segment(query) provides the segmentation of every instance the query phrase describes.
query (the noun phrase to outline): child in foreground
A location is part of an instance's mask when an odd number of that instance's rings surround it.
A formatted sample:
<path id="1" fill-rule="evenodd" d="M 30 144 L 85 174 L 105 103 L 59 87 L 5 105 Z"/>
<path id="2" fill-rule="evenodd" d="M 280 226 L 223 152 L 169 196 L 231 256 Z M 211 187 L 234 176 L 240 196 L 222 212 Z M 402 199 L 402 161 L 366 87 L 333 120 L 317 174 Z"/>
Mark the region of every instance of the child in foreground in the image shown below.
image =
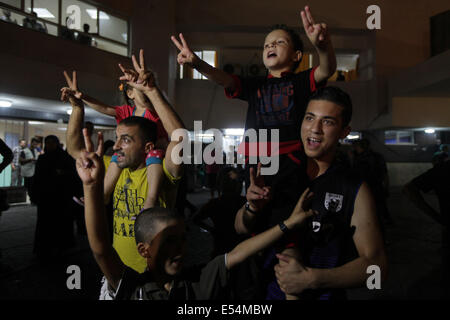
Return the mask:
<path id="1" fill-rule="evenodd" d="M 83 133 L 87 149 L 82 152 L 76 163 L 78 173 L 83 183 L 85 202 L 85 217 L 89 243 L 95 258 L 107 281 L 108 287 L 108 293 L 106 298 L 120 300 L 173 300 L 210 300 L 220 299 L 225 294 L 229 276 L 228 271 L 252 255 L 277 241 L 287 232 L 301 225 L 306 219 L 314 214 L 313 210 L 304 208 L 304 202 L 308 200 L 312 195 L 307 189 L 302 195 L 291 215 L 283 222 L 256 236 L 241 243 L 228 253 L 218 256 L 201 269 L 183 270 L 182 265 L 186 242 L 186 233 L 183 219 L 169 209 L 157 207 L 145 210 L 137 217 L 135 224 L 136 243 L 139 254 L 147 260 L 147 270 L 141 274 L 124 265 L 109 241 L 107 218 L 103 201 L 103 189 L 104 165 L 101 159 L 103 142 L 100 133 L 97 152 L 92 152 L 92 144 L 85 129 Z"/>

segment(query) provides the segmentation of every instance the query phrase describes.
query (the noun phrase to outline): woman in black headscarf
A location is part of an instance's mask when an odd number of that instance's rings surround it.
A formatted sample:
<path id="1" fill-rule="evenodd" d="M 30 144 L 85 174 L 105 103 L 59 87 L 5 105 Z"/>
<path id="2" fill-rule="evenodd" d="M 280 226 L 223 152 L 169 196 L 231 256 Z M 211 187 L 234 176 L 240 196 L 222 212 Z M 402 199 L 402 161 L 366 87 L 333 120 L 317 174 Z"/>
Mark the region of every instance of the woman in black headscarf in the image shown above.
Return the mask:
<path id="1" fill-rule="evenodd" d="M 39 258 L 46 259 L 51 259 L 60 256 L 67 249 L 74 245 L 73 214 L 75 203 L 72 199 L 76 191 L 79 180 L 76 171 L 74 160 L 61 147 L 59 140 L 56 136 L 50 135 L 45 138 L 45 143 L 44 154 L 40 156 L 36 164 L 35 174 L 33 184 L 33 189 L 36 195 L 37 211 L 37 219 L 34 248 L 34 252 Z"/>

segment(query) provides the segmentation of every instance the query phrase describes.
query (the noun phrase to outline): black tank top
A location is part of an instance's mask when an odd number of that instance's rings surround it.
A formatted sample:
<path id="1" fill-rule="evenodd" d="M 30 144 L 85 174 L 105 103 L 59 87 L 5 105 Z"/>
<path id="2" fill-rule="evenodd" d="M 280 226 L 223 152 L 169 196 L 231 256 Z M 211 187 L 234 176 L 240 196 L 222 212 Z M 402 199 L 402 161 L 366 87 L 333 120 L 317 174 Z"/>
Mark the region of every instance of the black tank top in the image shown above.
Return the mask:
<path id="1" fill-rule="evenodd" d="M 305 223 L 303 228 L 300 233 L 301 237 L 299 244 L 303 261 L 306 266 L 317 268 L 333 268 L 338 267 L 358 257 L 358 254 L 352 238 L 355 230 L 351 225 L 351 221 L 353 213 L 356 196 L 362 183 L 361 178 L 351 171 L 352 170 L 343 164 L 334 162 L 325 173 L 310 182 L 310 189 L 314 194 L 311 206 L 313 210 L 319 211 L 318 215 L 312 217 Z M 345 298 L 345 290 L 313 290 L 304 293 L 312 296 L 313 299 L 334 299 Z"/>

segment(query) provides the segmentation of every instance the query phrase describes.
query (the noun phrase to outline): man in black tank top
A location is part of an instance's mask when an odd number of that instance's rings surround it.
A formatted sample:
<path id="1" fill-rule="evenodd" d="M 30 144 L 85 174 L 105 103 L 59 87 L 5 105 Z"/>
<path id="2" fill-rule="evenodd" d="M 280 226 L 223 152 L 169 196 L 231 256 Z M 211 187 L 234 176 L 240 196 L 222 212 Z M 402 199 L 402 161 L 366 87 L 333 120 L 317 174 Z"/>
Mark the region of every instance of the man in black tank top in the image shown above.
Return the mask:
<path id="1" fill-rule="evenodd" d="M 350 131 L 349 123 L 351 119 L 352 107 L 350 97 L 340 89 L 332 87 L 319 89 L 310 99 L 301 128 L 301 136 L 307 158 L 307 174 L 310 190 L 314 193 L 311 208 L 319 212 L 297 233 L 295 244 L 302 258 L 296 259 L 284 254 L 277 254 L 280 263 L 275 268 L 277 282 L 283 292 L 292 298 L 333 299 L 345 298 L 345 288 L 365 286 L 373 265 L 379 267 L 381 282 L 385 278 L 387 270 L 387 262 L 373 197 L 366 183 L 359 177 L 352 174 L 350 169 L 336 160 L 336 152 L 339 140 L 345 138 Z"/>
<path id="2" fill-rule="evenodd" d="M 385 278 L 387 270 L 387 262 L 373 198 L 368 186 L 346 166 L 335 158 L 339 139 L 345 138 L 350 131 L 349 123 L 351 119 L 352 107 L 350 97 L 339 88 L 327 87 L 318 90 L 310 99 L 301 127 L 301 137 L 307 159 L 305 169 L 298 176 L 312 192 L 313 196 L 310 207 L 319 213 L 312 217 L 294 234 L 289 233 L 283 246 L 279 246 L 274 250 L 275 278 L 268 283 L 266 299 L 295 299 L 299 298 L 316 299 L 345 299 L 345 288 L 364 286 L 369 276 L 368 270 L 379 269 L 381 281 Z M 247 194 L 248 203 L 240 221 L 237 220 L 236 227 L 244 230 L 258 222 L 258 213 L 263 213 L 270 202 L 266 195 L 271 191 L 258 181 L 259 177 L 253 176 L 253 182 Z M 297 253 L 289 255 L 287 251 L 275 254 L 288 247 L 293 247 Z"/>

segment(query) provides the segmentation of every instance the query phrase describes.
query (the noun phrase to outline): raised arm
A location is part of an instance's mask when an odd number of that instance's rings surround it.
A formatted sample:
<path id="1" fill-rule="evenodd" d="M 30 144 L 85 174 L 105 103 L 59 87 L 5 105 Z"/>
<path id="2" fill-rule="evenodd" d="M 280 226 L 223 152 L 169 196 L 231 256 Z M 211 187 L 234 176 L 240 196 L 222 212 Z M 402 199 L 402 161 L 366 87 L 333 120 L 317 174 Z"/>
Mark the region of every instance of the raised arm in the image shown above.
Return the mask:
<path id="1" fill-rule="evenodd" d="M 277 225 L 268 230 L 242 242 L 238 245 L 230 252 L 227 255 L 227 268 L 230 269 L 256 253 L 272 244 L 284 234 L 279 225 Z M 284 221 L 284 225 L 290 230 L 291 230 L 301 225 L 306 219 L 314 214 L 313 210 L 308 208 L 308 200 L 312 197 L 312 193 L 309 193 L 309 189 L 306 189 L 300 198 L 296 206 L 288 219 Z"/>
<path id="2" fill-rule="evenodd" d="M 118 255 L 110 243 L 109 236 L 108 225 L 105 208 L 103 201 L 103 186 L 104 166 L 101 157 L 103 153 L 103 140 L 101 132 L 99 135 L 98 148 L 96 152 L 92 152 L 93 147 L 86 130 L 83 130 L 86 148 L 81 151 L 79 157 L 76 162 L 77 171 L 83 183 L 85 207 L 85 221 L 89 244 L 97 263 L 111 286 L 116 290 L 125 268 Z"/>
<path id="3" fill-rule="evenodd" d="M 271 191 L 270 187 L 266 187 L 262 176 L 261 175 L 261 163 L 258 163 L 256 175 L 254 168 L 250 167 L 250 185 L 247 191 L 246 197 L 250 208 L 247 209 L 245 204 L 238 212 L 235 218 L 235 229 L 238 234 L 248 234 L 252 232 L 259 215 L 264 214 L 262 212 L 269 201 L 271 197 Z"/>
<path id="4" fill-rule="evenodd" d="M 66 134 L 67 152 L 75 159 L 79 159 L 81 151 L 84 147 L 82 132 L 84 121 L 84 107 L 83 102 L 79 99 L 75 97 L 76 90 L 67 87 L 61 88 L 61 100 L 65 102 L 70 101 L 72 108 L 72 112 L 70 116 L 67 130 Z M 76 71 L 73 71 L 73 78 L 70 80 L 73 88 L 77 88 L 77 78 Z"/>
<path id="5" fill-rule="evenodd" d="M 165 129 L 170 138 L 173 132 L 178 129 L 184 129 L 184 126 L 180 118 L 173 108 L 166 99 L 157 86 L 153 73 L 146 69 L 144 58 L 144 51 L 140 49 L 140 60 L 139 64 L 133 54 L 132 59 L 135 70 L 125 69 L 122 65 L 118 64 L 124 74 L 119 80 L 127 81 L 127 83 L 131 86 L 141 91 L 149 98 Z M 165 164 L 166 168 L 173 177 L 178 177 L 181 175 L 182 165 L 174 162 L 171 156 L 173 148 L 178 144 L 182 142 L 180 137 L 179 141 L 171 140 L 166 151 Z"/>
<path id="6" fill-rule="evenodd" d="M 385 253 L 383 241 L 376 215 L 375 203 L 367 185 L 363 183 L 356 197 L 354 210 L 351 225 L 355 227 L 355 232 L 353 238 L 359 257 L 339 267 L 327 269 L 306 268 L 293 258 L 282 255 L 277 255 L 278 258 L 287 263 L 275 266 L 275 273 L 281 289 L 288 294 L 299 294 L 306 289 L 335 288 L 346 288 L 359 287 L 365 284 L 368 278 L 367 269 L 370 265 L 375 265 L 379 267 L 381 272 L 382 280 L 384 280 L 387 274 L 387 258 Z"/>
<path id="7" fill-rule="evenodd" d="M 171 36 L 171 40 L 180 51 L 178 55 L 177 60 L 180 65 L 188 65 L 196 70 L 205 76 L 210 80 L 222 86 L 227 90 L 234 91 L 235 87 L 235 84 L 232 76 L 225 72 L 221 70 L 210 65 L 198 57 L 189 47 L 182 33 L 179 34 L 181 43 L 177 40 L 175 36 Z"/>
<path id="8" fill-rule="evenodd" d="M 324 23 L 315 23 L 308 6 L 305 6 L 305 10 L 300 12 L 304 28 L 307 36 L 317 51 L 319 58 L 319 65 L 315 71 L 314 78 L 316 83 L 320 83 L 326 80 L 335 73 L 337 64 L 334 49 L 332 45 L 327 25 Z"/>
<path id="9" fill-rule="evenodd" d="M 64 71 L 64 76 L 65 76 L 68 87 L 69 88 L 73 91 L 73 95 L 78 99 L 82 100 L 85 103 L 90 107 L 97 111 L 106 115 L 113 116 L 117 115 L 116 114 L 115 107 L 110 106 L 85 94 L 79 90 L 77 83 L 78 82 L 73 82 L 66 71 Z"/>

